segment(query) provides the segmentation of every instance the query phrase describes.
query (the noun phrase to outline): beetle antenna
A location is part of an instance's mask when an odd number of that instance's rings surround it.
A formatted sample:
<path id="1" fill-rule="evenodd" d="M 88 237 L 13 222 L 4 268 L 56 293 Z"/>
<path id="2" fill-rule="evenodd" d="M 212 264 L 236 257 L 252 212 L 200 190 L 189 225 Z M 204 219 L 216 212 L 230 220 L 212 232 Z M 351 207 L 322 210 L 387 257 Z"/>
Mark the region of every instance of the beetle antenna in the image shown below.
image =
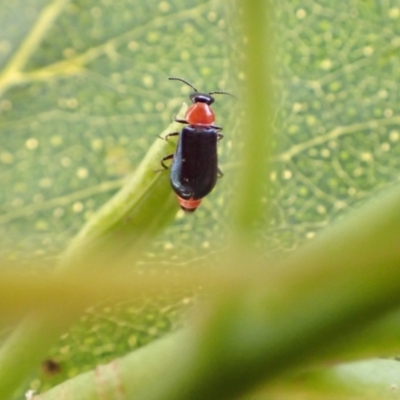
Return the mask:
<path id="1" fill-rule="evenodd" d="M 230 93 L 225 91 L 212 91 L 214 92 L 209 92 L 210 95 L 217 94 L 225 94 L 230 96 L 236 99 L 237 99 L 237 97 Z"/>
<path id="2" fill-rule="evenodd" d="M 175 80 L 180 81 L 191 87 L 195 92 L 199 92 L 198 91 L 192 84 L 185 80 L 181 78 L 175 77 L 168 77 L 168 80 Z"/>

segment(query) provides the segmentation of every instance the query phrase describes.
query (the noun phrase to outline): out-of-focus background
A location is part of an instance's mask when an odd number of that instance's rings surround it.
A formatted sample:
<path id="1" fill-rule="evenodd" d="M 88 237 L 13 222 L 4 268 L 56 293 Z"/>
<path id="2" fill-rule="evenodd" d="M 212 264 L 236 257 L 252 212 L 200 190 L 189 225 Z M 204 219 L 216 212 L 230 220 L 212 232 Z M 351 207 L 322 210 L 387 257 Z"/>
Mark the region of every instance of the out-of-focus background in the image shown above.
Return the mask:
<path id="1" fill-rule="evenodd" d="M 86 220 L 123 185 L 125 179 L 136 167 L 158 135 L 170 122 L 191 90 L 178 82 L 167 81 L 168 75 L 186 78 L 201 91 L 228 90 L 234 92 L 245 79 L 240 63 L 244 38 L 239 35 L 240 10 L 233 10 L 234 3 L 222 1 L 111 1 L 19 0 L 11 2 L 2 0 L 0 6 L 0 243 L 2 254 L 21 261 L 39 259 L 45 269 L 53 267 L 57 256 Z M 275 2 L 273 55 L 278 67 L 275 79 L 276 112 L 273 123 L 277 136 L 271 179 L 273 196 L 271 222 L 260 233 L 260 245 L 270 252 L 291 252 L 346 211 L 359 205 L 373 193 L 396 182 L 400 165 L 400 126 L 398 89 L 400 35 L 400 3 L 396 1 L 305 1 L 286 0 Z M 32 387 L 43 388 L 133 350 L 180 326 L 180 312 L 193 302 L 193 297 L 177 294 L 175 298 L 154 300 L 139 309 L 124 303 L 117 307 L 101 304 L 89 310 L 80 323 L 64 334 L 49 356 L 62 366 L 59 372 L 40 371 L 29 381 Z M 200 256 L 205 260 L 223 250 L 223 240 L 229 230 L 229 203 L 234 196 L 232 172 L 241 167 L 236 157 L 247 134 L 239 129 L 241 102 L 220 96 L 215 103 L 217 123 L 224 126 L 225 139 L 220 143 L 220 165 L 225 175 L 191 218 L 179 211 L 172 225 L 154 241 L 140 262 L 140 267 L 150 269 L 161 262 L 167 270 L 187 267 Z M 3 337 L 10 331 L 4 326 Z"/>

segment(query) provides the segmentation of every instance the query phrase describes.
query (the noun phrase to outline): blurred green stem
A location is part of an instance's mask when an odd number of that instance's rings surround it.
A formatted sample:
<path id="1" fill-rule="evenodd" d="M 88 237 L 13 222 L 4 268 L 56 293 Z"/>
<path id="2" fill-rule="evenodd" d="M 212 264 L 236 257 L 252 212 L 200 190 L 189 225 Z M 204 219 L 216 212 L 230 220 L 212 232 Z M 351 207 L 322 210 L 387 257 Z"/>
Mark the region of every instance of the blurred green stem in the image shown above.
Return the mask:
<path id="1" fill-rule="evenodd" d="M 238 237 L 237 242 L 250 244 L 254 242 L 256 225 L 261 218 L 265 218 L 266 206 L 262 201 L 262 197 L 266 194 L 265 188 L 269 178 L 269 166 L 271 155 L 272 131 L 272 86 L 271 82 L 272 64 L 271 50 L 272 46 L 271 27 L 271 17 L 272 7 L 269 1 L 249 0 L 244 2 L 236 1 L 237 8 L 243 11 L 243 32 L 245 57 L 243 67 L 245 77 L 243 95 L 243 108 L 246 112 L 242 126 L 244 142 L 242 158 L 243 164 L 238 176 L 239 182 L 235 189 L 236 205 L 234 216 L 234 232 Z"/>
<path id="2" fill-rule="evenodd" d="M 363 345 L 368 344 L 367 336 L 377 337 L 385 344 L 381 329 L 398 329 L 398 315 L 390 313 L 400 308 L 400 251 L 399 244 L 400 208 L 400 186 L 397 185 L 326 230 L 286 260 L 266 269 L 262 259 L 247 267 L 245 273 L 239 274 L 239 265 L 234 265 L 231 274 L 224 277 L 223 284 L 218 284 L 218 294 L 201 313 L 191 328 L 141 349 L 137 359 L 134 353 L 125 360 L 132 359 L 136 365 L 114 362 L 112 378 L 101 390 L 113 397 L 120 397 L 119 388 L 124 387 L 126 398 L 138 400 L 220 400 L 233 399 L 290 370 L 332 359 L 333 355 L 341 357 L 340 351 L 347 350 L 362 336 Z M 59 399 L 59 393 L 88 393 L 87 397 L 69 397 L 81 400 L 94 399 L 99 385 L 93 374 L 78 379 L 76 386 L 73 380 L 49 391 L 47 399 Z M 84 378 L 87 386 L 82 390 L 78 387 Z M 383 325 L 373 324 L 380 319 Z M 138 380 L 131 377 L 145 377 Z"/>
<path id="3" fill-rule="evenodd" d="M 260 260 L 257 265 L 247 266 L 245 273 L 239 274 L 234 272 L 220 289 L 218 297 L 213 301 L 181 344 L 181 351 L 172 364 L 165 367 L 166 373 L 153 386 L 145 388 L 137 400 L 223 400 L 236 398 L 265 381 L 270 380 L 287 371 L 331 356 L 333 350 L 355 338 L 362 328 L 400 307 L 400 256 L 399 237 L 400 215 L 400 185 L 393 188 L 332 227 L 284 261 L 267 270 Z M 239 265 L 233 265 L 233 271 L 239 271 Z"/>

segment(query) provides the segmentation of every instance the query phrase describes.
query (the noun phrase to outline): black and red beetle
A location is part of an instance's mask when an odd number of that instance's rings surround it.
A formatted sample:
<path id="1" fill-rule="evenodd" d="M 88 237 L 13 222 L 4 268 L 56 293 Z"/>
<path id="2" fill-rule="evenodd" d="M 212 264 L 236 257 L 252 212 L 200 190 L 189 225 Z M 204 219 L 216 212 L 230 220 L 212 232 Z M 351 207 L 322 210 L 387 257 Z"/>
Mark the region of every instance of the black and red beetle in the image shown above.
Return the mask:
<path id="1" fill-rule="evenodd" d="M 185 119 L 175 119 L 175 121 L 186 125 L 181 131 L 167 134 L 165 139 L 171 136 L 178 136 L 178 141 L 175 153 L 164 157 L 160 163 L 164 168 L 168 169 L 164 162 L 169 159 L 173 159 L 171 168 L 170 177 L 171 186 L 177 195 L 180 206 L 185 212 L 194 212 L 200 204 L 202 199 L 213 190 L 218 177 L 223 175 L 218 167 L 217 142 L 224 137 L 221 133 L 222 127 L 215 125 L 215 116 L 210 106 L 215 101 L 213 94 L 226 94 L 232 96 L 229 92 L 217 91 L 206 93 L 199 92 L 192 84 L 181 78 L 171 77 L 167 79 L 180 81 L 191 87 L 195 91 L 189 97 L 193 104 L 188 109 L 185 115 Z"/>

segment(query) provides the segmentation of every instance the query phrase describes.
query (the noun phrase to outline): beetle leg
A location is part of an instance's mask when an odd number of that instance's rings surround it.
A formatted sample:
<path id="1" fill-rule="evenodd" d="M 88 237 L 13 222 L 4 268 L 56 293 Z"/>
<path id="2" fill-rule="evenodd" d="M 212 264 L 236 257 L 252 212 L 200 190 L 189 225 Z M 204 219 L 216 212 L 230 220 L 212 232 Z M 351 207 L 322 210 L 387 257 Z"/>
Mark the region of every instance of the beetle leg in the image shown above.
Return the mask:
<path id="1" fill-rule="evenodd" d="M 217 141 L 221 140 L 224 136 L 223 134 L 219 133 L 217 133 Z"/>
<path id="2" fill-rule="evenodd" d="M 174 118 L 174 121 L 180 123 L 184 124 L 188 124 L 188 122 L 186 120 L 182 119 Z"/>
<path id="3" fill-rule="evenodd" d="M 162 158 L 161 163 L 161 164 L 164 169 L 168 169 L 168 165 L 167 167 L 164 162 L 167 160 L 172 159 L 174 155 L 175 154 L 172 154 L 168 155 Z"/>
<path id="4" fill-rule="evenodd" d="M 217 167 L 217 172 L 218 178 L 222 178 L 224 175 L 222 171 L 221 171 L 219 167 Z"/>
<path id="5" fill-rule="evenodd" d="M 210 125 L 210 128 L 212 128 L 218 131 L 222 131 L 223 128 L 221 126 L 215 125 Z"/>
<path id="6" fill-rule="evenodd" d="M 160 136 L 160 138 L 165 140 L 168 141 L 168 138 L 171 136 L 175 136 L 179 135 L 179 132 L 171 132 L 173 133 L 169 133 L 163 137 Z"/>

